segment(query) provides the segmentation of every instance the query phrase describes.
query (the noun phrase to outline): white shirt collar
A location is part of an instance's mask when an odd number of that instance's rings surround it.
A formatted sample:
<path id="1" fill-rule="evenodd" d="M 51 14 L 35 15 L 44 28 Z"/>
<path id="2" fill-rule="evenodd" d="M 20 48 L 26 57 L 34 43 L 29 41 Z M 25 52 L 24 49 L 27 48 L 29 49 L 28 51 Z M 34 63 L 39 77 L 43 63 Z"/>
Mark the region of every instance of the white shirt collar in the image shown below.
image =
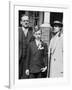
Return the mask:
<path id="1" fill-rule="evenodd" d="M 26 37 L 28 31 L 28 27 L 26 30 L 23 26 L 22 28 Z"/>
<path id="2" fill-rule="evenodd" d="M 41 41 L 39 40 L 38 40 L 35 39 L 37 47 L 40 43 L 41 45 Z"/>

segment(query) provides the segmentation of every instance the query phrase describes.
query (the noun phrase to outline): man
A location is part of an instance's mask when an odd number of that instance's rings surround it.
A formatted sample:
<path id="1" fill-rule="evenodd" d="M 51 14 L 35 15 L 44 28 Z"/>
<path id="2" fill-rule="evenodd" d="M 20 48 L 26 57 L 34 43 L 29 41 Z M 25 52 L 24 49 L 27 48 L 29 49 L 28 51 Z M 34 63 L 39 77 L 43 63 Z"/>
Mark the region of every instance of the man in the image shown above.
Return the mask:
<path id="1" fill-rule="evenodd" d="M 63 37 L 62 30 L 63 24 L 59 21 L 54 21 L 52 25 L 53 29 L 52 33 L 53 31 L 53 36 L 50 42 L 48 55 L 49 57 L 49 67 L 50 65 L 49 70 L 50 70 L 49 75 L 51 77 L 62 77 L 63 75 Z"/>
<path id="2" fill-rule="evenodd" d="M 32 39 L 33 33 L 32 32 L 32 28 L 29 27 L 29 17 L 27 15 L 23 15 L 21 18 L 21 22 L 20 22 L 22 26 L 23 27 L 19 27 L 19 79 L 23 78 L 27 78 L 26 73 L 25 75 L 26 62 L 26 58 L 28 45 Z"/>
<path id="3" fill-rule="evenodd" d="M 46 72 L 47 68 L 48 54 L 47 44 L 42 41 L 41 39 L 41 35 L 42 33 L 40 29 L 39 28 L 35 28 L 34 34 L 35 40 L 34 40 L 29 44 L 27 56 L 27 59 L 26 62 L 27 60 L 26 67 L 27 65 L 26 69 L 27 67 L 26 71 L 26 75 L 30 76 L 28 77 L 31 78 L 46 78 L 44 77 L 48 76 L 43 73 Z"/>

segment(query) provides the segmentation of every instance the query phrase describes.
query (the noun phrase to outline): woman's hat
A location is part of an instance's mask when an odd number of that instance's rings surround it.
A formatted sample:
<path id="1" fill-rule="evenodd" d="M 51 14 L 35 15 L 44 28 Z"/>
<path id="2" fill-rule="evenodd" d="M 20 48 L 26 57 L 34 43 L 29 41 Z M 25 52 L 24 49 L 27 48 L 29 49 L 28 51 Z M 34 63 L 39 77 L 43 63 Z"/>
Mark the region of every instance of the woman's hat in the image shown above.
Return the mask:
<path id="1" fill-rule="evenodd" d="M 52 27 L 56 26 L 63 27 L 63 26 L 62 22 L 58 21 L 54 21 L 51 25 Z"/>

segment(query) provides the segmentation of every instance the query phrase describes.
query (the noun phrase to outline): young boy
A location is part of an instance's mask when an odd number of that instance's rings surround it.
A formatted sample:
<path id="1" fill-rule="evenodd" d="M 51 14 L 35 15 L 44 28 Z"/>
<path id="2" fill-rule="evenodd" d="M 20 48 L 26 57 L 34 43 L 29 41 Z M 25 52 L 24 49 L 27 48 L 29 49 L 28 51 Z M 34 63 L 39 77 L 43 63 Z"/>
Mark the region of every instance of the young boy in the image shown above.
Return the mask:
<path id="1" fill-rule="evenodd" d="M 42 33 L 40 29 L 38 28 L 37 27 L 34 31 L 34 35 L 35 39 L 29 44 L 28 49 L 26 63 L 26 72 L 25 72 L 27 76 L 28 74 L 29 78 L 42 78 L 47 76 L 46 70 L 47 71 L 48 57 L 48 51 L 47 44 L 42 41 L 41 39 L 41 35 Z"/>

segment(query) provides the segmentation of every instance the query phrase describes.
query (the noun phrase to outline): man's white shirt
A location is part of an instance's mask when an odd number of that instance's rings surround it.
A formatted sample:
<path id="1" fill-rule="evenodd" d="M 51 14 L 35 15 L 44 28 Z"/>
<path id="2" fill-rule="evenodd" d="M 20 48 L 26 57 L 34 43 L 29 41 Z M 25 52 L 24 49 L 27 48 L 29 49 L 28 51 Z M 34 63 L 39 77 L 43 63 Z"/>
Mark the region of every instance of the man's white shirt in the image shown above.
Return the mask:
<path id="1" fill-rule="evenodd" d="M 22 28 L 25 35 L 26 37 L 28 32 L 28 27 L 26 30 L 23 26 Z"/>
<path id="2" fill-rule="evenodd" d="M 39 40 L 35 40 L 36 42 L 37 47 L 38 46 L 41 45 L 41 41 Z"/>

